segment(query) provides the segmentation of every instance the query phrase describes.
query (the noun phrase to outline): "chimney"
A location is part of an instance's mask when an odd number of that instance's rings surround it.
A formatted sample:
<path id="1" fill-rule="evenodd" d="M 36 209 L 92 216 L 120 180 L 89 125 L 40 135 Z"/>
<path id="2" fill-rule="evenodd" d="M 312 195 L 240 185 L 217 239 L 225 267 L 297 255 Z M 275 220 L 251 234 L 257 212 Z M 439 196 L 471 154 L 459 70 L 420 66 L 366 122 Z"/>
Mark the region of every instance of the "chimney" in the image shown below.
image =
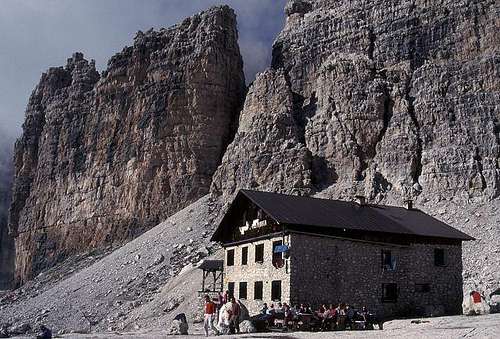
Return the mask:
<path id="1" fill-rule="evenodd" d="M 410 210 L 414 209 L 413 208 L 413 200 L 409 199 L 408 199 L 404 201 L 405 204 L 407 209 Z"/>
<path id="2" fill-rule="evenodd" d="M 360 195 L 356 195 L 355 197 L 355 201 L 361 206 L 367 205 L 366 204 L 366 200 L 365 196 Z"/>

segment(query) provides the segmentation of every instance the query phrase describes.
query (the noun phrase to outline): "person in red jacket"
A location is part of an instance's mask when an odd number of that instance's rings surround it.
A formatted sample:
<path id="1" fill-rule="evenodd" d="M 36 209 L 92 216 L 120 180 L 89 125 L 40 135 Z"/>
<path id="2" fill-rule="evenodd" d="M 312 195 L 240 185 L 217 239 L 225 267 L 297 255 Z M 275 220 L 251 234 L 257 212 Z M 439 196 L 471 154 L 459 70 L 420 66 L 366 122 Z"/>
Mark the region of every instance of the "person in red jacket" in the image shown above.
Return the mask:
<path id="1" fill-rule="evenodd" d="M 485 309 L 484 308 L 483 302 L 482 302 L 484 298 L 478 291 L 474 290 L 470 293 L 470 294 L 472 310 L 474 314 L 478 315 L 486 313 Z"/>
<path id="2" fill-rule="evenodd" d="M 473 300 L 473 303 L 478 304 L 476 303 L 481 303 L 481 294 L 477 291 L 472 291 L 470 294 Z"/>
<path id="3" fill-rule="evenodd" d="M 215 302 L 211 301 L 210 296 L 206 295 L 205 297 L 204 314 L 204 326 L 205 336 L 209 337 L 209 330 L 212 330 L 214 334 L 218 335 L 218 331 L 215 326 L 214 323 L 215 318 L 216 314 L 216 307 Z"/>

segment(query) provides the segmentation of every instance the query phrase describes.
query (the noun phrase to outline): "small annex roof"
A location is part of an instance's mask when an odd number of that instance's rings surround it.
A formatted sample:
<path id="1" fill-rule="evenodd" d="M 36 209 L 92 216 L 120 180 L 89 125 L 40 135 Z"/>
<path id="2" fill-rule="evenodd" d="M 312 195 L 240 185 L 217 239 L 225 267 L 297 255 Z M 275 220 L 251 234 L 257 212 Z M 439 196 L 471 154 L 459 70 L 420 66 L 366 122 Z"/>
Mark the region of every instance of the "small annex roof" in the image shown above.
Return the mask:
<path id="1" fill-rule="evenodd" d="M 223 269 L 223 260 L 204 260 L 196 267 L 198 268 L 205 271 L 222 271 Z"/>
<path id="2" fill-rule="evenodd" d="M 309 226 L 355 230 L 356 231 L 377 232 L 415 236 L 432 237 L 459 240 L 473 240 L 475 239 L 462 232 L 417 209 L 408 209 L 401 207 L 368 204 L 363 205 L 353 202 L 289 195 L 249 190 L 240 190 L 234 201 L 246 197 L 265 212 L 273 219 L 280 224 Z M 224 222 L 224 217 L 212 239 L 217 241 L 221 226 Z"/>

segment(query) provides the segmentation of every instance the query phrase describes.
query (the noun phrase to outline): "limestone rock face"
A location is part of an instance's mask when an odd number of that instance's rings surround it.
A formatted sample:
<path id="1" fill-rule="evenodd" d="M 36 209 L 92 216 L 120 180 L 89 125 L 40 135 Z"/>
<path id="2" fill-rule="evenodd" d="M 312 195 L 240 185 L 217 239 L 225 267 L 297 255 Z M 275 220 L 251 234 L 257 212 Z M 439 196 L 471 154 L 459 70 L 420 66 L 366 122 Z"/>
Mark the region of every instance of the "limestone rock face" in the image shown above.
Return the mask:
<path id="1" fill-rule="evenodd" d="M 137 33 L 132 47 L 126 47 L 109 61 L 107 70 L 101 75 L 96 71 L 93 62 L 89 62 L 79 53 L 74 54 L 65 67 L 51 68 L 44 74 L 29 100 L 22 136 L 17 142 L 15 152 L 15 178 L 9 225 L 16 238 L 16 273 L 18 282 L 22 282 L 43 268 L 70 254 L 134 237 L 208 192 L 213 175 L 229 142 L 245 89 L 241 58 L 238 45 L 235 13 L 226 6 L 213 8 L 187 19 L 173 28 Z"/>
<path id="2" fill-rule="evenodd" d="M 281 192 L 311 193 L 311 155 L 303 143 L 303 133 L 293 117 L 295 106 L 294 97 L 284 75 L 281 71 L 270 70 L 258 76 L 248 93 L 243 110 L 240 116 L 238 132 L 234 140 L 228 148 L 222 160 L 223 164 L 219 169 L 213 179 L 212 192 L 218 195 L 223 195 L 225 200 L 229 201 L 232 194 L 241 187 L 266 189 Z"/>
<path id="3" fill-rule="evenodd" d="M 494 33 L 498 28 L 498 4 L 494 1 L 447 1 L 440 3 L 406 1 L 395 3 L 384 1 L 290 1 L 287 24 L 274 45 L 273 68 L 282 68 L 289 77 L 292 91 L 309 100 L 314 97 L 318 103 L 315 113 L 306 124 L 306 146 L 315 155 L 324 156 L 338 182 L 331 189 L 337 197 L 352 188 L 374 199 L 382 197 L 389 191 L 401 196 L 405 195 L 426 197 L 460 195 L 467 199 L 472 196 L 491 198 L 498 196 L 497 137 L 498 95 L 500 82 L 498 78 L 500 37 Z M 325 129 L 317 123 L 326 123 Z"/>
<path id="4" fill-rule="evenodd" d="M 241 126 L 223 161 L 214 181 L 215 190 L 225 184 L 225 195 L 230 196 L 236 187 L 261 187 L 292 191 L 301 185 L 303 191 L 334 197 L 348 198 L 355 194 L 362 194 L 374 201 L 396 202 L 406 198 L 424 200 L 454 197 L 464 200 L 477 199 L 487 201 L 499 195 L 499 105 L 500 35 L 493 33 L 498 30 L 498 6 L 495 1 L 446 1 L 442 3 L 405 1 L 394 3 L 381 0 L 373 1 L 290 0 L 286 7 L 287 23 L 274 44 L 272 68 L 253 84 L 240 119 Z M 277 129 L 284 123 L 266 117 L 261 108 L 269 106 L 287 117 L 288 129 L 296 131 L 287 148 L 301 147 L 301 154 L 308 154 L 299 165 L 309 171 L 296 171 L 295 158 L 285 153 L 275 153 L 266 161 L 262 161 L 262 151 L 255 155 L 250 154 L 259 139 L 248 136 Z M 284 101 L 281 92 L 267 90 L 268 84 L 281 82 L 292 99 Z M 275 133 L 268 133 L 267 149 L 284 145 L 283 138 Z M 264 180 L 261 169 L 273 167 L 273 178 Z M 245 174 L 233 183 L 234 169 L 244 169 Z M 259 106 L 255 106 L 255 93 L 259 93 Z M 301 179 L 305 172 L 309 177 L 307 182 Z"/>

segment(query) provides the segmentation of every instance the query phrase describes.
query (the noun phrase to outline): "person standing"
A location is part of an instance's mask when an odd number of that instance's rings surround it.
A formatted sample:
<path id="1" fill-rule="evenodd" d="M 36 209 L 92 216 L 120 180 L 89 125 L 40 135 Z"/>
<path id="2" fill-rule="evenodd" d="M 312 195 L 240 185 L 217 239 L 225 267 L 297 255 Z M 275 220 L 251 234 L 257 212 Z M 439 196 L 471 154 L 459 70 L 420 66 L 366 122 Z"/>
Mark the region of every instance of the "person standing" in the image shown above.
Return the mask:
<path id="1" fill-rule="evenodd" d="M 218 331 L 214 325 L 214 321 L 216 314 L 216 306 L 214 302 L 209 298 L 211 297 L 207 295 L 205 296 L 204 315 L 204 326 L 205 336 L 209 336 L 209 330 L 212 330 L 214 334 L 218 335 Z"/>
<path id="2" fill-rule="evenodd" d="M 219 319 L 220 317 L 220 311 L 222 307 L 224 304 L 223 296 L 221 292 L 218 292 L 217 297 L 216 295 L 216 300 L 213 300 L 216 306 L 216 319 Z"/>
<path id="3" fill-rule="evenodd" d="M 231 297 L 231 308 L 230 321 L 231 325 L 230 326 L 237 332 L 235 333 L 240 333 L 239 322 L 240 314 L 241 308 L 240 310 L 240 305 L 236 301 L 234 297 Z"/>
<path id="4" fill-rule="evenodd" d="M 230 293 L 229 290 L 226 290 L 223 295 L 222 298 L 222 303 L 225 304 L 228 302 L 229 302 L 230 297 Z"/>

